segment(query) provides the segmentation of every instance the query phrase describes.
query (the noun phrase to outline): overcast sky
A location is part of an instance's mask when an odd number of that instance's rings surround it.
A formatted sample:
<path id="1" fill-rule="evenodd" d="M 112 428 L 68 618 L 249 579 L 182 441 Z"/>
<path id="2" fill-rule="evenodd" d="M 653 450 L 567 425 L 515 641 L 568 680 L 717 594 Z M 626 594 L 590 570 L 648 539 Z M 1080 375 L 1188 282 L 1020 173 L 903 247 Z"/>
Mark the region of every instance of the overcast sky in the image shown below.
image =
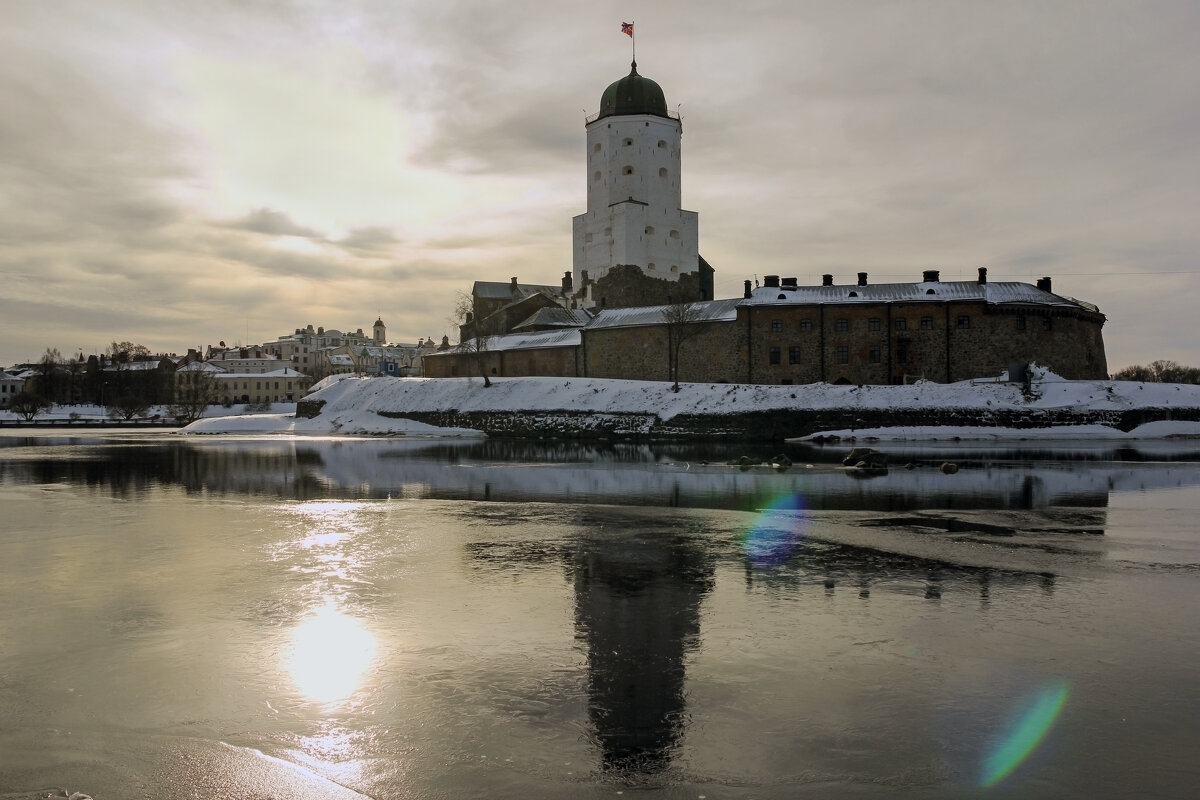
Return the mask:
<path id="1" fill-rule="evenodd" d="M 304 325 L 367 330 L 380 314 L 394 342 L 448 334 L 455 295 L 477 279 L 556 284 L 571 266 L 571 217 L 585 211 L 585 114 L 596 112 L 604 86 L 628 73 L 631 41 L 620 33 L 621 21 L 636 22 L 639 72 L 657 81 L 683 117 L 683 206 L 699 213 L 701 254 L 716 268 L 717 297 L 740 297 L 743 280 L 773 273 L 816 284 L 827 271 L 843 284 L 865 270 L 873 283 L 914 280 L 926 269 L 941 269 L 943 279 L 972 279 L 983 265 L 993 281 L 1053 277 L 1055 292 L 1096 303 L 1108 318 L 1105 333 L 1110 369 L 1163 357 L 1200 366 L 1200 335 L 1187 325 L 1200 298 L 1200 3 L 1141 1 L 786 2 L 671 0 L 640 4 L 595 0 L 457 1 L 145 0 L 0 0 L 0 364 L 37 359 L 50 346 L 67 355 L 100 351 L 112 340 L 131 340 L 168 353 L 208 344 L 269 341 Z"/>

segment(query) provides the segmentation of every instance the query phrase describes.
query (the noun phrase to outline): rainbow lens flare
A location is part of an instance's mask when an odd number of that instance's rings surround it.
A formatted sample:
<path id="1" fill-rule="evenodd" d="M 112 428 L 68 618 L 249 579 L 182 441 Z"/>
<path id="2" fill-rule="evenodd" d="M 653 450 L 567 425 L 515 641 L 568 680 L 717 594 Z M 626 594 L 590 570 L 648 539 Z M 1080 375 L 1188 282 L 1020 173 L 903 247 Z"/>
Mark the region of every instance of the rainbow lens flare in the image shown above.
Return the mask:
<path id="1" fill-rule="evenodd" d="M 775 498 L 764 508 L 742 538 L 743 553 L 754 568 L 769 568 L 786 562 L 793 554 L 802 540 L 803 529 L 807 524 L 806 507 L 803 495 L 790 493 Z"/>
<path id="2" fill-rule="evenodd" d="M 1036 693 L 1014 718 L 1012 726 L 1007 735 L 1002 738 L 993 752 L 984 758 L 981 786 L 987 788 L 997 785 L 1015 770 L 1038 746 L 1054 724 L 1065 704 L 1069 693 L 1068 681 L 1061 679 Z"/>

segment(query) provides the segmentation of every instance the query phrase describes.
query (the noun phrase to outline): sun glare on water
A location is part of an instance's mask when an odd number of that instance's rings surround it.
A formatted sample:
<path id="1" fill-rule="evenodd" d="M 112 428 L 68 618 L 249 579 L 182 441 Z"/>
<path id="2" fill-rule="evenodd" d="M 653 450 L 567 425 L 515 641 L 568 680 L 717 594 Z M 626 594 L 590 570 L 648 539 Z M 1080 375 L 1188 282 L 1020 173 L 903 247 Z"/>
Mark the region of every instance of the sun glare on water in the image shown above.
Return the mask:
<path id="1" fill-rule="evenodd" d="M 376 646 L 375 637 L 365 629 L 360 621 L 345 614 L 330 600 L 304 620 L 293 630 L 288 669 L 298 689 L 311 701 L 323 703 L 334 703 L 348 699 L 359 686 L 374 657 Z"/>

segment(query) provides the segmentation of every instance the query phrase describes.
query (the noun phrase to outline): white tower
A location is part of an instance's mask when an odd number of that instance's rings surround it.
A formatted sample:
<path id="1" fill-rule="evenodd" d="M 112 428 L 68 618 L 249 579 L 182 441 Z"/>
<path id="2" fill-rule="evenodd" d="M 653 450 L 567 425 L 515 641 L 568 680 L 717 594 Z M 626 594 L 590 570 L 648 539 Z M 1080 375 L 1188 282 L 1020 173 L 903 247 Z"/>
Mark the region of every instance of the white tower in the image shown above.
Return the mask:
<path id="1" fill-rule="evenodd" d="M 577 290 L 584 286 L 583 271 L 592 282 L 601 278 L 615 265 L 636 265 L 649 277 L 676 280 L 683 274 L 698 272 L 698 214 L 681 209 L 681 123 L 677 114 L 669 113 L 660 85 L 638 74 L 634 61 L 629 75 L 611 84 L 602 95 L 599 112 L 586 123 L 587 159 L 587 212 L 573 218 L 573 282 Z M 598 301 L 589 285 L 583 307 L 593 307 Z"/>
<path id="2" fill-rule="evenodd" d="M 376 344 L 381 345 L 386 344 L 386 329 L 381 317 L 378 317 L 373 327 L 373 339 Z"/>

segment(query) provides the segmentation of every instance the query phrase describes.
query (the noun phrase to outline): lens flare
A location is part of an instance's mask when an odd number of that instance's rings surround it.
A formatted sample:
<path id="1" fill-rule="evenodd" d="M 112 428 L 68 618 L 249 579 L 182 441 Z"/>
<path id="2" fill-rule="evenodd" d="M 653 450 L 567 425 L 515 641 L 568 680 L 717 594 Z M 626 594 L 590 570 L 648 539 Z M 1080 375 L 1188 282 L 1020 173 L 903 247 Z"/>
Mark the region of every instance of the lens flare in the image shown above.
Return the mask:
<path id="1" fill-rule="evenodd" d="M 742 542 L 743 551 L 750 564 L 757 568 L 769 568 L 786 562 L 793 554 L 801 542 L 807 518 L 805 514 L 806 506 L 802 495 L 791 493 L 776 498 L 765 507 L 743 537 Z"/>
<path id="2" fill-rule="evenodd" d="M 1067 680 L 1059 680 L 1032 696 L 1027 704 L 1014 718 L 1014 722 L 1009 732 L 999 743 L 995 750 L 984 759 L 981 786 L 987 788 L 997 785 L 1016 769 L 1039 745 L 1051 728 L 1064 707 L 1069 691 Z"/>

